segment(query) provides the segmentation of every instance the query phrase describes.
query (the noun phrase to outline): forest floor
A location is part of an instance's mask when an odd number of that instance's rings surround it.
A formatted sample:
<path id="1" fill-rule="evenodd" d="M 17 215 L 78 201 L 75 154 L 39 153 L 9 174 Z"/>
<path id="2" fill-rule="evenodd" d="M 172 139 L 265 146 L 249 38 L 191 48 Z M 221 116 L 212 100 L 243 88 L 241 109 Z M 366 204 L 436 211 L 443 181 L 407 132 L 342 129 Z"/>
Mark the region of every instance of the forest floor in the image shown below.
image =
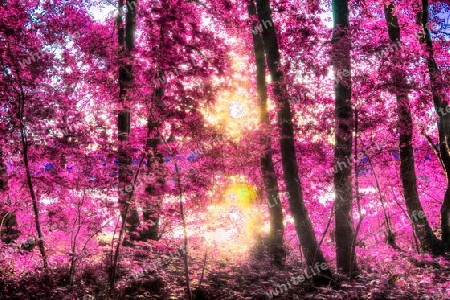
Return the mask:
<path id="1" fill-rule="evenodd" d="M 218 261 L 205 268 L 201 289 L 197 288 L 203 268 L 200 264 L 190 266 L 191 280 L 191 288 L 197 300 L 234 299 L 262 300 L 272 299 L 269 295 L 271 290 L 273 299 L 419 299 L 450 299 L 450 267 L 449 258 L 426 258 L 400 253 L 378 266 L 370 266 L 371 259 L 360 260 L 359 275 L 353 280 L 336 279 L 332 285 L 315 286 L 310 278 L 294 286 L 292 278 L 305 273 L 303 266 L 289 264 L 282 269 L 274 268 L 268 262 L 255 261 L 244 264 L 227 261 Z M 4 271 L 0 271 L 0 299 L 78 299 L 87 300 L 108 299 L 106 277 L 98 275 L 101 266 L 92 266 L 83 270 L 72 290 L 67 289 L 66 275 L 67 270 L 55 270 L 50 281 L 43 280 L 42 273 L 26 274 L 15 280 L 7 280 Z M 172 262 L 159 272 L 154 270 L 142 272 L 133 277 L 124 267 L 120 272 L 120 277 L 117 292 L 111 299 L 151 299 L 172 300 L 185 299 L 186 289 L 184 277 L 183 261 L 179 258 L 174 258 Z"/>

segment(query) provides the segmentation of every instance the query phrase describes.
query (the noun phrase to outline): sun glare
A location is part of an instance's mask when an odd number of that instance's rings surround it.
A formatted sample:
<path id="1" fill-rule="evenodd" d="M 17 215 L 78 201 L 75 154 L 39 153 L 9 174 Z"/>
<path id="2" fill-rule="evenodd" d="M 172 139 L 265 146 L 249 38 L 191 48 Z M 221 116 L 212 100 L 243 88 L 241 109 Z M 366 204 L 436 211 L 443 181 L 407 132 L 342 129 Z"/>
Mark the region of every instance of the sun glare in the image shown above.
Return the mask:
<path id="1" fill-rule="evenodd" d="M 226 80 L 231 80 L 227 88 L 219 87 L 217 93 L 216 103 L 212 108 L 203 108 L 203 113 L 207 122 L 212 126 L 217 128 L 222 131 L 231 138 L 238 139 L 242 136 L 242 131 L 256 129 L 258 120 L 258 111 L 255 107 L 254 99 L 251 96 L 249 79 L 242 75 L 246 67 L 246 64 L 243 59 L 236 58 L 237 54 L 233 59 L 233 69 L 236 73 L 230 78 Z M 216 84 L 223 83 L 224 78 L 218 78 Z"/>
<path id="2" fill-rule="evenodd" d="M 231 182 L 221 193 L 221 202 L 207 206 L 207 216 L 208 220 L 207 229 L 205 233 L 205 238 L 209 246 L 213 245 L 222 251 L 223 256 L 227 256 L 245 253 L 253 246 L 257 239 L 261 234 L 263 225 L 261 214 L 256 206 L 257 200 L 257 193 L 256 188 L 247 182 L 229 177 L 235 182 Z"/>

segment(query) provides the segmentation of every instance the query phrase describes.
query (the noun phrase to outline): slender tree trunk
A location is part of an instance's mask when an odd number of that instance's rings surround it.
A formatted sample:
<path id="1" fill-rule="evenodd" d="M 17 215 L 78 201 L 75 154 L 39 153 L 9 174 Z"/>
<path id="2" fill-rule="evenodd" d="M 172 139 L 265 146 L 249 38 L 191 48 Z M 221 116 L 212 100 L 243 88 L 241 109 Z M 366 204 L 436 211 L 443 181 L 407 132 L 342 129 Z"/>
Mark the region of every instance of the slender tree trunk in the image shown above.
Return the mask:
<path id="1" fill-rule="evenodd" d="M 180 214 L 182 222 L 183 230 L 184 251 L 183 255 L 184 265 L 184 272 L 186 283 L 187 300 L 192 300 L 193 296 L 190 285 L 189 273 L 188 254 L 188 236 L 186 220 L 184 209 L 183 198 L 183 191 L 181 183 L 181 177 L 179 168 L 177 163 L 174 158 L 174 154 L 171 148 L 166 140 L 162 136 L 158 130 L 158 134 L 172 157 L 173 158 L 176 175 L 176 184 L 178 189 L 179 203 Z"/>
<path id="2" fill-rule="evenodd" d="M 72 255 L 70 260 L 69 277 L 69 281 L 68 283 L 71 288 L 73 287 L 77 260 L 76 249 L 77 251 L 77 241 L 81 228 L 81 212 L 84 200 L 85 194 L 85 192 L 83 192 L 83 199 L 78 202 L 77 205 L 77 212 L 76 219 L 74 223 L 74 227 L 76 227 L 75 233 L 72 233 L 71 240 L 71 253 Z"/>
<path id="3" fill-rule="evenodd" d="M 445 194 L 443 203 L 441 207 L 441 223 L 442 237 L 442 241 L 444 245 L 446 251 L 450 251 L 450 167 L 446 170 L 447 178 L 447 186 Z M 450 166 L 450 158 L 448 154 L 447 155 L 447 161 Z"/>
<path id="4" fill-rule="evenodd" d="M 359 122 L 358 115 L 358 111 L 356 108 L 354 111 L 354 164 L 355 194 L 356 201 L 358 210 L 359 218 L 353 237 L 352 245 L 353 257 L 356 257 L 355 247 L 357 238 L 364 218 L 362 213 L 361 204 L 361 199 L 359 187 L 359 179 L 358 175 L 359 173 L 358 150 L 359 127 L 358 126 Z M 352 268 L 349 273 L 353 274 L 354 270 Z"/>
<path id="5" fill-rule="evenodd" d="M 434 106 L 438 117 L 439 147 L 437 153 L 447 178 L 447 185 L 443 203 L 441 207 L 441 221 L 442 241 L 447 251 L 450 251 L 450 115 L 447 110 L 448 104 L 445 93 L 442 89 L 443 79 L 434 57 L 434 49 L 428 24 L 429 20 L 429 0 L 422 0 L 422 10 L 418 18 L 422 26 L 423 33 L 420 37 L 422 42 L 425 43 L 427 55 L 427 63 L 430 79 L 430 84 Z"/>
<path id="6" fill-rule="evenodd" d="M 18 225 L 17 223 L 16 216 L 13 212 L 7 211 L 6 207 L 7 199 L 9 199 L 8 190 L 8 177 L 6 165 L 3 159 L 3 151 L 0 147 L 0 236 L 1 240 L 5 243 L 11 243 L 15 241 L 20 235 L 20 231 L 14 228 Z"/>
<path id="7" fill-rule="evenodd" d="M 192 300 L 192 294 L 190 286 L 189 272 L 188 257 L 188 238 L 187 229 L 184 211 L 183 200 L 183 191 L 181 185 L 181 179 L 178 165 L 175 161 L 175 168 L 177 176 L 177 185 L 179 193 L 179 201 L 180 213 L 182 221 L 184 237 L 184 253 L 183 257 L 184 263 L 184 272 L 186 283 L 187 294 L 188 300 Z"/>
<path id="8" fill-rule="evenodd" d="M 123 238 L 126 228 L 126 220 L 122 217 L 120 225 L 118 240 L 114 250 L 114 241 L 115 230 L 113 236 L 112 248 L 112 252 L 114 251 L 114 255 L 111 255 L 112 260 L 110 276 L 110 294 L 114 291 L 115 286 L 116 274 L 120 249 L 121 242 Z M 133 198 L 134 190 L 131 190 L 131 192 L 127 194 L 127 198 L 124 205 L 122 213 L 123 216 L 127 215 L 130 209 L 131 205 L 131 199 Z M 141 158 L 138 168 L 131 183 L 133 186 L 136 184 L 145 156 L 145 152 Z"/>
<path id="9" fill-rule="evenodd" d="M 332 57 L 334 72 L 337 77 L 334 88 L 335 92 L 335 166 L 334 182 L 336 198 L 335 199 L 335 232 L 337 263 L 337 267 L 345 274 L 351 277 L 356 269 L 356 261 L 353 241 L 354 237 L 352 210 L 352 197 L 351 164 L 349 163 L 352 153 L 352 139 L 353 117 L 351 102 L 351 77 L 341 78 L 339 74 L 350 74 L 351 66 L 350 56 L 351 44 L 351 36 L 349 30 L 349 9 L 347 0 L 333 0 L 332 5 L 333 13 L 334 29 L 332 43 L 333 48 Z M 343 163 L 344 168 L 341 167 Z"/>
<path id="10" fill-rule="evenodd" d="M 418 238 L 423 250 L 435 253 L 439 252 L 440 243 L 434 234 L 430 226 L 426 217 L 418 217 L 419 213 L 423 216 L 424 212 L 417 191 L 417 180 L 416 176 L 412 142 L 413 134 L 413 126 L 407 90 L 406 75 L 403 70 L 402 61 L 399 52 L 393 54 L 392 62 L 394 66 L 393 77 L 393 83 L 397 89 L 396 92 L 398 121 L 400 157 L 400 174 L 402 182 L 407 210 L 413 225 L 413 228 Z M 392 43 L 399 43 L 401 39 L 400 34 L 400 29 L 397 16 L 393 15 L 393 11 L 396 5 L 392 2 L 389 6 L 385 6 L 385 16 L 387 24 L 389 37 Z"/>
<path id="11" fill-rule="evenodd" d="M 23 150 L 23 155 L 24 165 L 26 173 L 27 183 L 29 190 L 31 198 L 35 221 L 35 226 L 38 239 L 38 245 L 39 249 L 43 262 L 43 266 L 46 271 L 48 268 L 47 258 L 44 243 L 43 237 L 40 224 L 39 213 L 38 201 L 33 186 L 31 174 L 29 166 L 28 154 L 28 150 L 29 144 L 28 144 L 26 127 L 25 120 L 25 94 L 22 86 L 20 84 L 20 89 L 21 93 L 19 97 L 19 113 L 18 113 L 20 125 L 20 129 L 21 139 Z"/>
<path id="12" fill-rule="evenodd" d="M 283 242 L 283 237 L 284 229 L 282 207 L 279 197 L 279 189 L 272 157 L 271 141 L 270 132 L 266 135 L 260 138 L 264 151 L 260 161 L 262 176 L 264 183 L 265 192 L 268 204 L 269 202 L 275 205 L 269 205 L 270 219 L 270 225 L 269 248 L 272 254 L 274 264 L 278 266 L 283 266 L 285 261 L 285 252 Z M 257 89 L 259 101 L 259 113 L 260 123 L 263 128 L 270 128 L 270 121 L 267 106 L 267 101 L 268 97 L 265 76 L 266 69 L 263 39 L 259 33 L 253 33 L 253 44 L 256 67 L 257 85 Z M 250 0 L 248 8 L 250 18 L 256 16 L 256 7 L 254 1 Z M 254 28 L 258 25 L 258 21 L 253 21 L 252 28 Z"/>
<path id="13" fill-rule="evenodd" d="M 297 161 L 294 142 L 294 129 L 293 127 L 289 99 L 281 67 L 280 57 L 278 43 L 272 18 L 269 0 L 257 0 L 258 19 L 266 25 L 268 21 L 272 26 L 268 26 L 262 33 L 267 63 L 274 84 L 273 88 L 273 92 L 278 108 L 278 123 L 281 131 L 280 144 L 284 179 L 289 196 L 289 203 L 291 212 L 294 219 L 295 226 L 306 261 L 307 265 L 311 267 L 316 264 L 320 264 L 327 267 L 322 269 L 320 275 L 331 278 L 331 271 L 328 267 L 322 252 L 318 246 L 314 230 L 305 205 L 302 193 L 302 187 L 299 179 Z"/>
<path id="14" fill-rule="evenodd" d="M 394 249 L 398 251 L 404 251 L 397 245 L 396 240 L 396 235 L 395 233 L 392 229 L 392 223 L 390 218 L 386 210 L 386 205 L 381 191 L 381 187 L 371 159 L 369 155 L 367 155 L 368 162 L 375 180 L 376 186 L 380 201 L 383 211 L 383 213 L 386 225 L 386 240 L 389 245 Z"/>

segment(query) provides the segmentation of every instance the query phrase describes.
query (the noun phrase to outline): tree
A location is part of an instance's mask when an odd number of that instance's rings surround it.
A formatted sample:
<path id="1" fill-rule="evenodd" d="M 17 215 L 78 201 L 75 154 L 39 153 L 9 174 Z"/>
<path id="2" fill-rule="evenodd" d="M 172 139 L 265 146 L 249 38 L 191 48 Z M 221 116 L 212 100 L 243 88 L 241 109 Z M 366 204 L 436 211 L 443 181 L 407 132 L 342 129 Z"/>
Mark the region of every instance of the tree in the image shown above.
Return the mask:
<path id="1" fill-rule="evenodd" d="M 417 181 L 413 151 L 412 141 L 413 135 L 413 126 L 409 101 L 408 96 L 408 87 L 401 56 L 399 52 L 395 52 L 392 57 L 393 70 L 392 73 L 392 85 L 396 95 L 398 121 L 400 160 L 400 173 L 407 210 L 410 218 L 412 222 L 414 231 L 419 239 L 422 249 L 436 253 L 440 252 L 440 244 L 433 232 L 426 217 L 420 218 L 413 217 L 418 212 L 423 212 L 423 208 L 417 190 Z M 384 6 L 386 24 L 387 22 L 388 33 L 391 43 L 401 42 L 400 29 L 398 18 L 393 12 L 395 6 L 394 2 Z"/>
<path id="2" fill-rule="evenodd" d="M 261 143 L 263 147 L 263 153 L 260 161 L 261 171 L 266 197 L 268 203 L 273 203 L 276 205 L 269 205 L 270 217 L 270 225 L 269 248 L 272 254 L 274 263 L 279 266 L 284 265 L 285 253 L 283 242 L 283 237 L 284 229 L 282 207 L 279 197 L 279 189 L 274 166 L 271 146 L 273 142 L 269 133 L 261 137 Z M 268 98 L 266 82 L 266 69 L 264 49 L 264 43 L 259 32 L 253 33 L 253 46 L 256 68 L 256 75 L 260 124 L 263 129 L 270 128 L 270 121 L 267 106 Z M 256 17 L 256 7 L 254 1 L 250 0 L 248 6 L 250 19 Z M 258 22 L 254 19 L 252 23 L 252 28 L 256 27 Z"/>
<path id="3" fill-rule="evenodd" d="M 163 110 L 163 106 L 164 86 L 166 82 L 165 74 L 160 66 L 163 62 L 159 59 L 164 48 L 165 32 L 164 28 L 169 26 L 167 24 L 161 23 L 158 31 L 159 35 L 158 52 L 156 55 L 158 58 L 156 62 L 157 70 L 154 83 L 159 82 L 153 86 L 153 90 L 150 101 L 150 107 L 148 108 L 147 125 L 147 138 L 146 145 L 148 153 L 147 160 L 147 166 L 150 172 L 156 175 L 157 179 L 155 183 L 149 183 L 146 188 L 146 191 L 149 196 L 148 203 L 144 203 L 145 207 L 143 215 L 143 221 L 147 223 L 148 229 L 143 231 L 141 235 L 144 239 L 159 240 L 159 217 L 161 206 L 162 190 L 165 180 L 162 172 L 164 168 L 163 163 L 163 154 L 158 151 L 158 145 L 162 144 L 161 140 L 158 136 L 158 131 L 161 124 L 160 120 L 156 120 L 152 112 L 153 108 L 159 110 Z M 167 4 L 164 0 L 162 4 L 165 11 L 168 9 Z M 152 203 L 152 196 L 157 198 L 156 203 Z M 158 82 L 160 78 L 163 81 Z"/>
<path id="4" fill-rule="evenodd" d="M 147 141 L 148 152 L 147 161 L 147 166 L 149 171 L 156 175 L 158 179 L 156 184 L 153 183 L 147 184 L 146 191 L 150 197 L 156 197 L 160 198 L 162 196 L 161 187 L 155 187 L 155 185 L 163 185 L 165 181 L 162 175 L 163 161 L 163 154 L 158 151 L 158 145 L 161 144 L 160 139 L 156 138 L 148 138 Z M 141 237 L 144 241 L 148 239 L 157 241 L 160 235 L 159 228 L 160 224 L 159 217 L 161 206 L 158 199 L 158 204 L 151 203 L 152 199 L 146 200 L 150 203 L 145 203 L 145 208 L 143 214 L 143 221 L 149 227 L 141 232 Z M 149 118 L 148 122 L 149 131 L 151 132 L 153 127 Z"/>
<path id="5" fill-rule="evenodd" d="M 434 56 L 433 42 L 431 36 L 429 25 L 429 0 L 421 0 L 422 8 L 420 13 L 418 19 L 422 27 L 423 32 L 419 36 L 421 42 L 425 44 L 427 65 L 429 74 L 429 81 L 434 107 L 438 117 L 438 137 L 439 143 L 437 148 L 428 136 L 427 137 L 435 152 L 440 162 L 447 179 L 447 185 L 441 209 L 441 223 L 442 241 L 447 250 L 450 250 L 450 116 L 447 109 L 448 105 L 446 98 L 446 94 L 443 88 L 444 80 Z"/>
<path id="6" fill-rule="evenodd" d="M 119 158 L 119 203 L 125 207 L 130 205 L 130 216 L 122 215 L 123 221 L 129 224 L 128 231 L 130 235 L 130 239 L 135 239 L 134 235 L 139 222 L 138 213 L 131 203 L 127 203 L 128 194 L 120 192 L 130 185 L 132 173 L 131 166 L 131 158 L 129 154 L 130 148 L 129 137 L 130 133 L 131 113 L 130 103 L 134 81 L 133 65 L 134 59 L 135 38 L 137 7 L 137 1 L 133 0 L 126 0 L 127 9 L 126 12 L 125 24 L 124 26 L 122 14 L 124 4 L 123 0 L 119 0 L 118 5 L 119 12 L 117 17 L 117 21 L 119 72 L 119 110 L 118 114 Z"/>
<path id="7" fill-rule="evenodd" d="M 337 264 L 338 268 L 351 278 L 356 268 L 356 261 L 353 241 L 354 237 L 352 211 L 352 203 L 353 197 L 352 193 L 351 172 L 351 168 L 345 163 L 351 159 L 352 151 L 352 139 L 353 117 L 351 98 L 351 79 L 349 75 L 346 77 L 337 77 L 334 87 L 335 93 L 335 166 L 334 182 L 335 190 L 335 231 Z M 351 45 L 351 36 L 349 30 L 349 9 L 347 0 L 333 0 L 332 5 L 334 26 L 332 44 L 332 57 L 334 72 L 336 74 L 350 73 L 351 67 L 350 55 Z"/>
<path id="8" fill-rule="evenodd" d="M 290 105 L 281 67 L 280 57 L 278 43 L 274 24 L 272 18 L 269 0 L 257 0 L 257 11 L 260 22 L 270 22 L 274 26 L 270 26 L 262 32 L 267 64 L 269 71 L 273 81 L 273 94 L 276 99 L 278 123 L 280 130 L 280 143 L 283 173 L 287 191 L 290 195 L 289 202 L 291 213 L 294 219 L 296 231 L 308 266 L 313 266 L 317 263 L 327 265 L 322 252 L 319 247 L 314 232 L 313 227 L 304 202 L 300 180 L 298 173 L 298 168 L 294 142 L 294 132 Z M 331 271 L 327 267 L 320 275 L 326 277 L 331 278 Z"/>
<path id="9" fill-rule="evenodd" d="M 26 97 L 25 93 L 24 88 L 21 81 L 19 71 L 18 73 L 19 79 L 17 84 L 19 92 L 17 96 L 18 104 L 18 110 L 17 114 L 20 124 L 19 126 L 20 130 L 20 138 L 22 146 L 22 150 L 23 162 L 25 170 L 26 181 L 30 194 L 31 198 L 34 217 L 35 225 L 35 229 L 37 234 L 39 250 L 42 258 L 44 270 L 48 270 L 48 264 L 46 252 L 44 244 L 44 240 L 41 227 L 40 214 L 38 203 L 38 198 L 35 191 L 31 174 L 29 163 L 29 149 L 30 145 L 28 139 L 27 127 L 25 111 L 25 101 Z"/>
<path id="10" fill-rule="evenodd" d="M 118 48 L 119 90 L 118 132 L 119 142 L 118 156 L 119 166 L 118 178 L 119 184 L 118 194 L 121 213 L 121 226 L 112 264 L 110 282 L 110 290 L 114 289 L 120 244 L 122 241 L 122 236 L 127 223 L 131 224 L 129 225 L 130 237 L 135 231 L 139 221 L 136 209 L 131 210 L 130 218 L 128 218 L 128 213 L 132 204 L 131 202 L 132 194 L 125 193 L 132 182 L 131 158 L 129 154 L 130 148 L 129 140 L 130 128 L 130 101 L 131 95 L 130 91 L 134 82 L 133 66 L 135 41 L 136 17 L 136 0 L 126 0 L 127 4 L 126 19 L 125 26 L 123 22 L 123 8 L 124 4 L 123 0 L 118 0 L 118 11 L 117 20 Z M 130 2 L 135 9 L 130 9 Z"/>

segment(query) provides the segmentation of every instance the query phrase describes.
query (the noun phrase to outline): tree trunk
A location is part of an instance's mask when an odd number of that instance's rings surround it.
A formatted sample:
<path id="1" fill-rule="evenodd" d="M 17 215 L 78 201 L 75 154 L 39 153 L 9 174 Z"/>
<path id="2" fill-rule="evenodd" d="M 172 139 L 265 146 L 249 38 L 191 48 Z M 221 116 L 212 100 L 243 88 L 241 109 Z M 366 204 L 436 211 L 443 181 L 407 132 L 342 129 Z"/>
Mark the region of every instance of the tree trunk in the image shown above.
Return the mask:
<path id="1" fill-rule="evenodd" d="M 130 123 L 129 90 L 134 85 L 133 62 L 134 58 L 133 53 L 135 43 L 134 41 L 136 22 L 135 16 L 137 12 L 136 1 L 129 1 L 135 6 L 133 10 L 128 7 L 126 15 L 126 27 L 124 27 L 122 13 L 124 2 L 123 0 L 118 0 L 118 14 L 117 18 L 118 34 L 118 40 L 119 94 L 118 131 L 119 144 L 118 155 L 119 164 L 118 177 L 118 196 L 121 215 L 121 224 L 117 244 L 112 257 L 111 268 L 109 280 L 110 288 L 111 293 L 115 287 L 116 275 L 120 246 L 125 229 L 130 233 L 130 238 L 133 238 L 133 232 L 135 232 L 139 222 L 137 211 L 133 208 L 130 214 L 130 218 L 127 217 L 131 207 L 131 203 L 134 187 L 130 190 L 132 180 L 131 159 L 128 153 L 130 147 L 129 143 Z M 137 171 L 134 183 L 136 182 L 138 172 Z M 130 226 L 126 226 L 127 222 Z"/>
<path id="2" fill-rule="evenodd" d="M 157 146 L 162 142 L 158 137 L 158 128 L 161 124 L 152 118 L 151 111 L 148 112 L 147 127 L 147 138 L 146 145 L 148 154 L 147 159 L 147 166 L 149 171 L 153 173 L 158 177 L 157 183 L 162 185 L 166 182 L 162 174 L 163 164 L 163 154 L 158 151 Z M 149 196 L 149 202 L 152 197 L 160 197 L 156 204 L 150 203 L 144 203 L 145 208 L 143 214 L 143 219 L 144 223 L 154 223 L 140 233 L 143 240 L 149 239 L 154 240 L 159 240 L 159 213 L 162 195 L 160 194 L 154 194 L 157 189 L 153 184 L 147 184 L 146 191 Z M 154 90 L 151 99 L 152 105 L 158 109 L 163 108 L 163 97 L 165 92 L 164 83 L 166 83 L 166 77 L 158 86 L 154 86 Z M 164 48 L 165 27 L 162 23 L 159 28 L 159 50 L 158 57 L 163 54 L 160 50 Z M 164 77 L 164 73 L 160 68 L 155 81 L 159 78 Z M 165 10 L 169 9 L 168 3 L 164 2 L 163 6 Z M 161 62 L 157 60 L 157 65 L 161 65 Z"/>
<path id="3" fill-rule="evenodd" d="M 183 191 L 181 185 L 181 178 L 178 166 L 174 158 L 174 164 L 177 177 L 176 181 L 179 193 L 179 200 L 180 214 L 182 221 L 183 228 L 184 246 L 183 261 L 184 259 L 184 273 L 186 282 L 187 296 L 188 300 L 192 300 L 192 294 L 190 286 L 189 272 L 188 255 L 188 236 L 183 202 Z M 173 154 L 172 157 L 173 159 Z"/>
<path id="4" fill-rule="evenodd" d="M 124 4 L 124 0 L 119 0 L 118 5 L 119 13 L 117 17 L 118 32 L 119 58 L 119 101 L 118 124 L 119 150 L 118 149 L 119 163 L 119 170 L 118 174 L 119 188 L 119 204 L 121 205 L 122 219 L 127 222 L 126 228 L 130 235 L 130 239 L 135 240 L 134 234 L 139 224 L 138 212 L 132 206 L 130 209 L 130 216 L 124 215 L 123 213 L 125 205 L 131 205 L 126 203 L 128 197 L 128 193 L 132 175 L 131 164 L 131 159 L 128 153 L 129 149 L 130 120 L 129 91 L 132 87 L 134 83 L 133 64 L 134 57 L 133 52 L 135 44 L 134 40 L 136 23 L 136 1 L 128 1 L 134 4 L 134 10 L 130 9 L 131 5 L 128 5 L 126 15 L 125 28 L 123 23 L 122 10 Z"/>
<path id="5" fill-rule="evenodd" d="M 396 93 L 399 137 L 400 159 L 400 172 L 408 215 L 412 222 L 414 231 L 416 234 L 423 250 L 435 253 L 439 252 L 440 243 L 434 234 L 424 214 L 422 206 L 420 202 L 417 190 L 417 180 L 416 176 L 412 142 L 413 134 L 413 128 L 410 107 L 407 90 L 406 75 L 403 70 L 402 60 L 399 51 L 393 54 L 392 62 L 394 67 L 392 83 L 396 88 Z M 396 4 L 392 3 L 384 7 L 389 37 L 392 43 L 399 43 L 401 39 L 400 34 L 400 29 L 397 16 L 392 14 Z"/>
<path id="6" fill-rule="evenodd" d="M 0 236 L 1 240 L 5 243 L 11 243 L 15 241 L 20 235 L 20 231 L 16 229 L 17 225 L 16 215 L 13 213 L 8 211 L 6 208 L 7 199 L 9 199 L 8 192 L 8 177 L 6 165 L 3 159 L 3 152 L 0 147 Z"/>
<path id="7" fill-rule="evenodd" d="M 375 180 L 376 186 L 380 201 L 383 211 L 383 215 L 385 220 L 386 226 L 386 242 L 394 249 L 398 251 L 404 251 L 397 245 L 396 240 L 396 235 L 394 231 L 392 229 L 392 223 L 390 217 L 387 212 L 386 210 L 386 206 L 385 201 L 383 198 L 383 193 L 382 193 L 380 184 L 371 159 L 370 155 L 367 155 L 368 162 Z"/>
<path id="8" fill-rule="evenodd" d="M 331 271 L 328 267 L 322 252 L 318 246 L 312 223 L 310 219 L 303 199 L 301 183 L 299 179 L 297 161 L 294 142 L 294 132 L 289 100 L 281 66 L 278 43 L 272 18 L 269 0 L 257 0 L 258 19 L 266 25 L 268 21 L 272 26 L 268 26 L 262 33 L 267 63 L 274 84 L 273 88 L 273 92 L 278 108 L 278 123 L 281 131 L 280 144 L 284 179 L 289 196 L 289 203 L 291 212 L 294 219 L 295 226 L 306 261 L 307 265 L 311 267 L 317 264 L 325 266 L 319 274 L 325 277 L 331 278 Z"/>
<path id="9" fill-rule="evenodd" d="M 82 207 L 84 200 L 79 200 L 77 204 L 76 219 L 76 223 L 75 223 L 77 227 L 75 231 L 75 233 L 72 233 L 71 240 L 71 254 L 69 273 L 69 280 L 68 285 L 72 288 L 73 288 L 75 275 L 76 265 L 78 259 L 76 254 L 77 250 L 77 241 L 81 228 L 82 224 L 81 223 L 81 215 Z M 83 199 L 84 199 L 85 195 L 84 193 L 83 195 Z"/>
<path id="10" fill-rule="evenodd" d="M 334 86 L 335 92 L 335 166 L 334 182 L 336 198 L 335 199 L 335 235 L 336 245 L 337 267 L 345 274 L 351 278 L 356 270 L 356 260 L 353 241 L 354 237 L 352 210 L 352 197 L 351 164 L 346 163 L 350 161 L 352 153 L 352 139 L 353 117 L 351 102 L 351 77 L 342 78 L 338 76 Z M 350 74 L 351 66 L 350 56 L 351 44 L 351 37 L 349 31 L 349 12 L 347 0 L 333 0 L 332 4 L 334 27 L 332 43 L 333 48 L 332 57 L 333 65 L 335 74 Z M 340 168 L 342 163 L 345 168 Z"/>
<path id="11" fill-rule="evenodd" d="M 446 171 L 447 177 L 447 186 L 444 198 L 444 201 L 441 207 L 441 223 L 442 237 L 443 247 L 444 245 L 446 251 L 450 251 L 450 177 L 450 171 L 448 170 Z M 450 158 L 447 158 L 447 163 L 450 163 Z"/>
<path id="12" fill-rule="evenodd" d="M 25 93 L 23 87 L 19 82 L 20 87 L 19 104 L 19 110 L 18 114 L 20 125 L 20 129 L 21 141 L 23 149 L 23 158 L 26 175 L 27 183 L 31 198 L 35 222 L 35 227 L 37 235 L 37 242 L 38 246 L 43 262 L 43 266 L 46 271 L 48 270 L 48 266 L 46 253 L 44 243 L 43 237 L 40 224 L 39 212 L 38 201 L 34 189 L 30 170 L 29 165 L 28 150 L 29 144 L 27 138 L 26 122 L 25 113 Z"/>
<path id="13" fill-rule="evenodd" d="M 260 161 L 262 177 L 263 178 L 266 197 L 269 204 L 272 203 L 276 205 L 269 205 L 270 223 L 269 248 L 272 254 L 274 264 L 278 266 L 284 266 L 285 258 L 286 253 L 284 249 L 283 240 L 284 226 L 283 219 L 282 206 L 279 197 L 279 189 L 277 181 L 272 156 L 271 142 L 270 132 L 266 135 L 260 138 L 264 151 Z M 263 128 L 270 128 L 270 121 L 267 106 L 267 101 L 268 97 L 265 76 L 266 68 L 264 50 L 264 43 L 260 34 L 253 34 L 253 44 L 256 67 L 257 85 L 258 99 L 259 97 L 260 123 Z M 254 1 L 250 0 L 248 8 L 250 18 L 256 16 L 256 9 Z M 258 26 L 257 21 L 253 21 L 252 28 Z"/>
<path id="14" fill-rule="evenodd" d="M 150 226 L 147 224 L 148 228 L 142 231 L 141 236 L 142 240 L 159 240 L 159 211 L 160 207 L 159 202 L 157 204 L 149 203 L 145 203 L 145 209 L 143 213 L 143 219 L 145 223 L 152 223 Z M 157 184 L 164 184 L 165 180 L 163 179 L 160 171 L 163 166 L 163 155 L 157 151 L 157 146 L 162 142 L 157 138 L 148 138 L 147 141 L 148 154 L 147 159 L 147 164 L 148 170 L 158 176 Z M 149 197 L 162 197 L 162 194 L 155 192 L 158 190 L 156 186 L 152 184 L 147 184 L 146 191 Z M 151 133 L 153 126 L 149 119 L 148 123 L 149 133 Z"/>
<path id="15" fill-rule="evenodd" d="M 430 85 L 435 109 L 438 116 L 438 121 L 439 147 L 437 153 L 447 178 L 447 185 L 443 203 L 441 207 L 441 221 L 442 241 L 447 251 L 450 250 L 450 115 L 447 110 L 448 104 L 445 93 L 442 89 L 443 79 L 440 72 L 434 57 L 434 49 L 428 24 L 429 20 L 429 4 L 428 0 L 422 0 L 422 10 L 419 18 L 423 31 L 421 38 L 421 42 L 425 43 L 427 55 L 427 63 L 430 79 Z"/>

